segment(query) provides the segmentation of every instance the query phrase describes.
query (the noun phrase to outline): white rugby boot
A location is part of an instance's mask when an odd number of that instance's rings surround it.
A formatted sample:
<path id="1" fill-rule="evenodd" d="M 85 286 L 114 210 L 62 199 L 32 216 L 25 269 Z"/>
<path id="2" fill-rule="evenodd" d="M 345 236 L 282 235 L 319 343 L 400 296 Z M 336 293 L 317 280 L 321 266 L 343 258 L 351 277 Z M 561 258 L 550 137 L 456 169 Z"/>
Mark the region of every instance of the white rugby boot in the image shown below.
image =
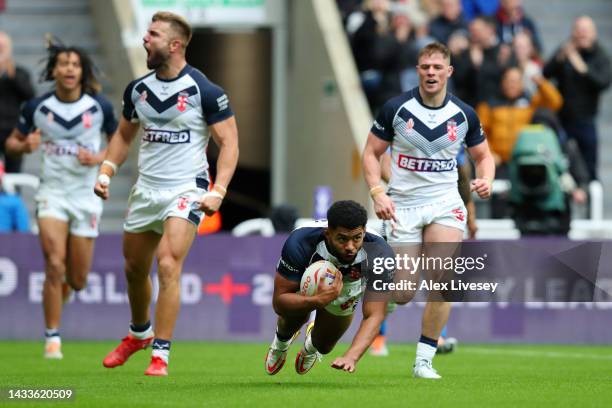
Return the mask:
<path id="1" fill-rule="evenodd" d="M 277 341 L 276 335 L 266 355 L 265 362 L 265 370 L 268 375 L 275 375 L 281 370 L 284 365 L 286 361 L 287 353 L 290 346 L 293 342 L 300 334 L 300 330 L 298 330 L 287 343 L 285 347 L 281 346 Z"/>
<path id="2" fill-rule="evenodd" d="M 425 360 L 417 360 L 414 365 L 413 370 L 413 377 L 417 378 L 432 379 L 440 379 L 442 378 L 432 366 L 432 362 Z"/>

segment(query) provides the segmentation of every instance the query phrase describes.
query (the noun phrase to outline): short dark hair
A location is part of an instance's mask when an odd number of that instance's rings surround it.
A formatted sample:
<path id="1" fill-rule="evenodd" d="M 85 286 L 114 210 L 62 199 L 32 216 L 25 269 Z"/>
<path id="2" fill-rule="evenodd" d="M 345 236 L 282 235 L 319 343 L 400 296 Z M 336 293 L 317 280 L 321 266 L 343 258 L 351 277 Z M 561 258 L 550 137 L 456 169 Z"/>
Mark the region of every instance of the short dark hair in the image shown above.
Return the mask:
<path id="1" fill-rule="evenodd" d="M 184 48 L 186 48 L 190 41 L 192 37 L 192 29 L 190 25 L 185 18 L 177 14 L 171 12 L 165 11 L 159 11 L 153 15 L 152 22 L 161 21 L 169 23 L 172 29 L 176 34 L 180 36 L 183 41 Z"/>
<path id="2" fill-rule="evenodd" d="M 333 203 L 327 212 L 328 227 L 331 228 L 343 227 L 351 230 L 360 227 L 365 227 L 367 222 L 367 212 L 365 208 L 357 202 L 350 200 L 344 200 Z"/>
<path id="3" fill-rule="evenodd" d="M 55 37 L 49 35 L 46 39 L 47 43 L 47 55 L 45 67 L 40 75 L 40 81 L 54 81 L 53 72 L 57 64 L 59 55 L 64 53 L 68 54 L 75 53 L 79 58 L 82 72 L 81 81 L 82 91 L 91 94 L 96 94 L 100 92 L 102 88 L 96 75 L 99 71 L 87 53 L 81 48 L 74 46 L 66 46 L 62 41 Z"/>
<path id="4" fill-rule="evenodd" d="M 419 50 L 417 61 L 418 61 L 425 55 L 429 56 L 433 54 L 438 53 L 442 54 L 445 60 L 450 61 L 450 55 L 451 57 L 450 51 L 447 46 L 439 42 L 431 42 Z"/>
<path id="5" fill-rule="evenodd" d="M 481 21 L 490 28 L 494 30 L 496 29 L 497 23 L 494 17 L 485 15 L 480 15 L 475 17 L 473 21 L 479 20 Z"/>

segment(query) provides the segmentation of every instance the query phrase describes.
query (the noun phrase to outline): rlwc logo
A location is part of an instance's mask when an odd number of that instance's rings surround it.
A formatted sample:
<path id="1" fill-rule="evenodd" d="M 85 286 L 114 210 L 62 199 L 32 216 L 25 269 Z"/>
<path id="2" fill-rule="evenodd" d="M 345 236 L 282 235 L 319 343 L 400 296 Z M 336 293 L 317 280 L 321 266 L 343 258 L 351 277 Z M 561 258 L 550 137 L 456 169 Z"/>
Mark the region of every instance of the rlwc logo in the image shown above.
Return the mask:
<path id="1" fill-rule="evenodd" d="M 408 156 L 400 154 L 398 158 L 398 167 L 411 171 L 422 172 L 443 172 L 456 170 L 456 159 L 431 159 Z"/>

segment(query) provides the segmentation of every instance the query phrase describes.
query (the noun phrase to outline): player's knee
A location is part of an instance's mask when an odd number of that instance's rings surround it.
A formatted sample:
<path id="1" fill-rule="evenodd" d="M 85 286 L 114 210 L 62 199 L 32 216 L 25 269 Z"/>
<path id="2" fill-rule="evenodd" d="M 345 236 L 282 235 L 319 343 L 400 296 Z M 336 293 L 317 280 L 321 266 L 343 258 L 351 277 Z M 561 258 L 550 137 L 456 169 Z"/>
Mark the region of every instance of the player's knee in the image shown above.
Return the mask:
<path id="1" fill-rule="evenodd" d="M 414 291 L 394 291 L 392 294 L 392 302 L 397 303 L 395 304 L 403 305 L 409 303 L 414 297 L 416 292 Z"/>
<path id="2" fill-rule="evenodd" d="M 158 278 L 160 286 L 161 287 L 177 284 L 179 280 L 181 264 L 171 257 L 164 257 L 159 259 L 158 268 Z"/>
<path id="3" fill-rule="evenodd" d="M 163 273 L 168 275 L 172 275 L 179 272 L 181 265 L 178 260 L 171 256 L 163 256 L 159 258 L 158 265 L 158 269 L 159 273 Z"/>
<path id="4" fill-rule="evenodd" d="M 335 345 L 336 344 L 332 344 L 324 342 L 320 344 L 318 344 L 313 338 L 313 344 L 319 353 L 320 353 L 324 355 L 329 354 L 333 349 Z"/>
<path id="5" fill-rule="evenodd" d="M 85 288 L 87 281 L 86 282 L 86 277 L 82 277 L 81 276 L 77 277 L 67 278 L 68 283 L 71 288 L 75 291 L 79 291 Z"/>
<path id="6" fill-rule="evenodd" d="M 126 260 L 125 269 L 126 279 L 129 284 L 133 284 L 141 282 L 146 281 L 148 277 L 148 270 L 143 270 L 139 264 L 129 260 Z"/>
<path id="7" fill-rule="evenodd" d="M 46 276 L 48 280 L 52 280 L 53 281 L 58 280 L 62 281 L 64 277 L 66 270 L 65 259 L 61 257 L 53 256 L 49 256 L 46 261 L 46 268 L 47 272 Z"/>

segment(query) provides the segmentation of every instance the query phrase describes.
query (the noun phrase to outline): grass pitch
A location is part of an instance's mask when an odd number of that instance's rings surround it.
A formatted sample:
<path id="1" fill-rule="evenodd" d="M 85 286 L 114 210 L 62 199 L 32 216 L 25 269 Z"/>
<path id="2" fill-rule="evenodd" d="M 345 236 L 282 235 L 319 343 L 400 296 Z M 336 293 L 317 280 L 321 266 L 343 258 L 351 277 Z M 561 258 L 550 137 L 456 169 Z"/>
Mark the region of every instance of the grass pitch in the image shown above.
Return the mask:
<path id="1" fill-rule="evenodd" d="M 4 342 L 0 343 L 0 388 L 29 387 L 72 387 L 75 391 L 75 400 L 60 402 L 18 402 L 0 401 L 0 406 L 15 407 L 38 406 L 109 407 L 197 407 L 220 406 L 251 407 L 374 407 L 606 407 L 612 406 L 612 351 L 611 347 L 461 345 L 455 354 L 435 357 L 435 366 L 444 378 L 438 381 L 411 379 L 411 366 L 414 356 L 414 345 L 390 345 L 390 357 L 364 356 L 354 375 L 330 369 L 329 364 L 346 349 L 347 345 L 341 344 L 309 373 L 303 376 L 296 374 L 292 365 L 300 343 L 294 345 L 290 351 L 286 365 L 277 376 L 265 375 L 263 365 L 267 344 L 230 344 L 174 341 L 169 370 L 171 375 L 166 378 L 151 378 L 143 375 L 150 358 L 150 351 L 136 353 L 124 367 L 105 369 L 100 362 L 117 342 L 67 342 L 63 344 L 64 360 L 48 361 L 42 358 L 43 342 Z"/>

